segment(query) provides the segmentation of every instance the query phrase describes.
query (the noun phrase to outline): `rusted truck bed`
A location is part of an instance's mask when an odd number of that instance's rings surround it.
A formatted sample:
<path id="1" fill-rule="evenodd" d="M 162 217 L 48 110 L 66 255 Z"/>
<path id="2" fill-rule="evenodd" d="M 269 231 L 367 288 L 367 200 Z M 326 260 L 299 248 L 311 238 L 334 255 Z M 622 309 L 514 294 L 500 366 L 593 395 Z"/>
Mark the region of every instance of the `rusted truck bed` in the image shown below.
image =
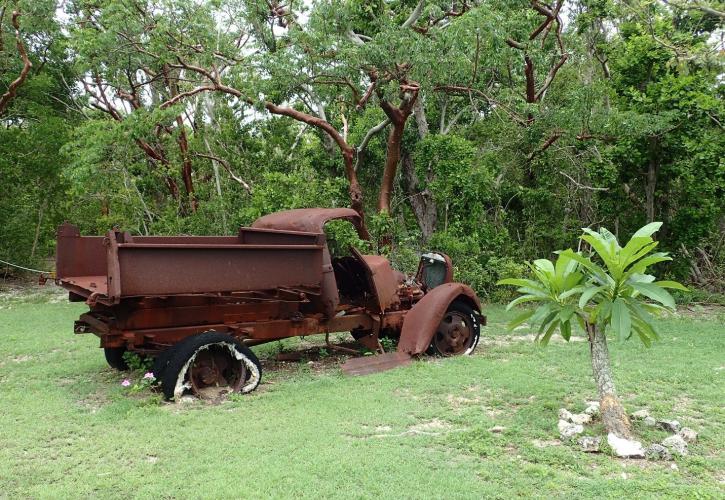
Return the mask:
<path id="1" fill-rule="evenodd" d="M 318 291 L 321 285 L 324 240 L 321 234 L 265 229 L 242 228 L 237 236 L 221 237 L 217 236 L 145 237 L 111 230 L 106 237 L 82 236 L 76 226 L 64 223 L 58 231 L 56 278 L 62 286 L 93 303 L 98 302 L 109 305 L 117 304 L 124 298 L 237 292 L 285 288 Z"/>
<path id="2" fill-rule="evenodd" d="M 346 220 L 359 230 L 362 221 L 355 210 L 314 208 L 278 212 L 261 217 L 250 227 L 241 228 L 235 236 L 136 236 L 113 229 L 104 236 L 81 236 L 78 227 L 64 223 L 58 230 L 55 282 L 69 291 L 71 301 L 85 301 L 90 308 L 74 323 L 74 332 L 96 334 L 110 366 L 126 370 L 128 354 L 153 358 L 153 372 L 167 398 L 180 398 L 186 391 L 207 399 L 231 392 L 250 392 L 260 383 L 261 365 L 250 346 L 296 336 L 324 334 L 327 346 L 353 355 L 356 351 L 329 343 L 329 333 L 348 332 L 364 348 L 380 356 L 354 359 L 342 366 L 345 373 L 364 374 L 400 366 L 424 352 L 444 356 L 471 354 L 477 345 L 484 317 L 476 293 L 464 284 L 454 282 L 451 259 L 441 254 L 423 254 L 416 276 L 407 277 L 393 269 L 386 257 L 364 254 L 353 248 L 341 255 L 332 256 L 324 235 L 324 225 L 331 220 Z M 380 337 L 399 339 L 397 351 L 385 353 Z"/>

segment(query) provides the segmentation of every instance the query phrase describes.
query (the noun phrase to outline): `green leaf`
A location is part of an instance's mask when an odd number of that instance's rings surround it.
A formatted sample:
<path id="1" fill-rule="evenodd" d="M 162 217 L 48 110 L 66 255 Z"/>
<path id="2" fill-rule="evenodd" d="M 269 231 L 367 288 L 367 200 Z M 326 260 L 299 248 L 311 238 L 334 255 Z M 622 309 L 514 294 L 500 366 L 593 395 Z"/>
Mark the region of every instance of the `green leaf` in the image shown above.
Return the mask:
<path id="1" fill-rule="evenodd" d="M 661 222 L 653 222 L 644 226 L 637 231 L 633 234 L 632 238 L 644 237 L 648 237 L 655 233 L 655 232 L 659 230 L 663 223 Z"/>
<path id="2" fill-rule="evenodd" d="M 575 307 L 571 305 L 565 305 L 559 312 L 559 319 L 563 322 L 568 322 L 575 312 Z"/>
<path id="3" fill-rule="evenodd" d="M 561 300 L 565 299 L 571 296 L 581 292 L 585 289 L 583 288 L 585 287 L 579 286 L 567 290 L 559 295 L 558 298 Z"/>
<path id="4" fill-rule="evenodd" d="M 513 330 L 525 322 L 534 314 L 535 310 L 530 310 L 523 313 L 516 317 L 508 323 L 507 328 L 509 330 Z"/>
<path id="5" fill-rule="evenodd" d="M 657 281 L 653 283 L 662 288 L 666 288 L 679 290 L 689 292 L 689 289 L 677 282 L 673 281 L 663 280 L 665 281 Z"/>
<path id="6" fill-rule="evenodd" d="M 653 283 L 632 283 L 630 286 L 645 296 L 660 303 L 666 307 L 673 310 L 675 309 L 675 302 L 671 295 L 664 289 Z"/>
<path id="7" fill-rule="evenodd" d="M 667 261 L 671 261 L 672 259 L 664 253 L 658 252 L 642 259 L 635 263 L 629 268 L 627 272 L 632 274 L 637 273 L 643 273 L 648 267 L 657 263 Z"/>
<path id="8" fill-rule="evenodd" d="M 606 272 L 599 266 L 591 261 L 588 257 L 585 257 L 578 253 L 577 253 L 570 249 L 563 251 L 562 254 L 565 254 L 580 264 L 585 268 L 601 279 L 606 280 L 605 276 Z"/>
<path id="9" fill-rule="evenodd" d="M 583 235 L 582 239 L 589 243 L 605 264 L 610 273 L 617 279 L 621 273 L 621 268 L 620 270 L 615 256 L 611 251 L 609 243 L 604 242 L 600 235 L 592 232 L 594 234 Z"/>
<path id="10" fill-rule="evenodd" d="M 599 286 L 591 286 L 585 289 L 580 298 L 578 304 L 580 309 L 583 309 L 590 300 L 597 294 L 602 290 L 606 289 L 606 286 L 603 285 Z"/>
<path id="11" fill-rule="evenodd" d="M 521 287 L 527 287 L 536 288 L 542 286 L 535 281 L 527 279 L 506 278 L 498 281 L 495 285 L 511 285 Z"/>
<path id="12" fill-rule="evenodd" d="M 625 268 L 637 259 L 632 259 L 633 255 L 647 245 L 653 242 L 652 237 L 632 237 L 622 250 L 620 253 L 620 264 Z"/>
<path id="13" fill-rule="evenodd" d="M 549 327 L 543 337 L 541 338 L 540 343 L 543 346 L 547 346 L 551 337 L 556 329 L 559 323 L 559 319 L 555 319 L 557 320 L 552 321 Z"/>
<path id="14" fill-rule="evenodd" d="M 555 311 L 549 314 L 541 323 L 541 324 L 539 328 L 538 335 L 540 335 L 545 329 L 547 325 L 548 325 L 557 317 L 558 313 L 559 312 Z"/>
<path id="15" fill-rule="evenodd" d="M 555 274 L 555 269 L 553 264 L 550 260 L 546 259 L 538 259 L 533 262 L 534 266 L 542 271 L 552 278 Z"/>
<path id="16" fill-rule="evenodd" d="M 507 305 L 506 309 L 507 311 L 518 305 L 522 303 L 536 301 L 541 300 L 541 297 L 530 295 L 523 295 L 513 300 Z"/>
<path id="17" fill-rule="evenodd" d="M 611 325 L 617 335 L 619 340 L 622 341 L 626 339 L 630 334 L 631 328 L 631 319 L 629 311 L 623 299 L 617 298 L 612 305 Z"/>
<path id="18" fill-rule="evenodd" d="M 571 336 L 571 323 L 568 321 L 562 321 L 560 324 L 560 330 L 563 337 L 567 342 L 570 340 Z"/>

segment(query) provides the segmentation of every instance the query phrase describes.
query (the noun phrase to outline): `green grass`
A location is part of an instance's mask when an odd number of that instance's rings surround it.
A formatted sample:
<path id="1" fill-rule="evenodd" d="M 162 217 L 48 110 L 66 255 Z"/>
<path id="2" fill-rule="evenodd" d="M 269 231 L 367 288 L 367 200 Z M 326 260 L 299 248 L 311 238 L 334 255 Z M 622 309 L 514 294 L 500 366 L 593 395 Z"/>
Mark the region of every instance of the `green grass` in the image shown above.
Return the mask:
<path id="1" fill-rule="evenodd" d="M 268 361 L 259 391 L 216 406 L 201 404 L 165 404 L 151 392 L 132 393 L 120 386 L 123 375 L 108 368 L 93 336 L 72 335 L 72 322 L 84 309 L 84 305 L 11 299 L 0 303 L 0 497 L 43 497 L 166 498 L 199 497 L 493 498 L 528 497 L 721 497 L 725 494 L 725 414 L 724 410 L 725 318 L 717 309 L 661 321 L 663 340 L 649 350 L 634 342 L 610 345 L 619 390 L 629 411 L 648 407 L 655 416 L 676 418 L 701 433 L 699 442 L 690 446 L 691 454 L 674 462 L 621 461 L 606 454 L 584 454 L 573 447 L 555 443 L 558 408 L 583 409 L 585 400 L 595 397 L 586 342 L 553 342 L 546 350 L 522 339 L 525 329 L 509 335 L 502 326 L 509 315 L 499 307 L 489 307 L 485 338 L 475 356 L 445 360 L 425 359 L 404 368 L 365 377 L 342 377 L 333 356 L 310 365 L 305 361 L 281 365 L 270 360 L 278 345 L 255 349 Z M 639 437 L 648 443 L 665 437 L 665 432 L 638 428 Z M 488 431 L 494 424 L 507 428 L 499 435 Z"/>

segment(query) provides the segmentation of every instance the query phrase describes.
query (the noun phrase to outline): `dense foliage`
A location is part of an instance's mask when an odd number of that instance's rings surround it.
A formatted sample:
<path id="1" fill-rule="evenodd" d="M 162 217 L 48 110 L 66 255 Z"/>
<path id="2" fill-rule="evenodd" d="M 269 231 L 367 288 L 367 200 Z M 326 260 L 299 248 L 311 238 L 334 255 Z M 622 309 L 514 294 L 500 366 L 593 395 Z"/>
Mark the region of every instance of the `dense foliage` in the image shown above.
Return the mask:
<path id="1" fill-rule="evenodd" d="M 680 257 L 658 265 L 659 272 L 713 290 L 722 289 L 725 264 L 723 89 L 723 2 L 581 0 L 529 1 L 322 0 L 311 2 L 281 2 L 262 0 L 1 0 L 0 89 L 0 259 L 39 266 L 53 252 L 54 229 L 64 218 L 80 225 L 83 233 L 101 233 L 116 225 L 142 234 L 228 234 L 262 214 L 279 209 L 312 206 L 351 206 L 364 214 L 370 237 L 367 250 L 388 253 L 396 265 L 410 272 L 417 251 L 436 248 L 452 255 L 459 277 L 493 301 L 506 297 L 492 286 L 498 279 L 525 271 L 517 262 L 548 254 L 572 241 L 582 227 L 607 226 L 624 235 L 653 220 L 663 220 L 659 247 Z M 337 243 L 353 241 L 344 228 L 333 228 Z"/>

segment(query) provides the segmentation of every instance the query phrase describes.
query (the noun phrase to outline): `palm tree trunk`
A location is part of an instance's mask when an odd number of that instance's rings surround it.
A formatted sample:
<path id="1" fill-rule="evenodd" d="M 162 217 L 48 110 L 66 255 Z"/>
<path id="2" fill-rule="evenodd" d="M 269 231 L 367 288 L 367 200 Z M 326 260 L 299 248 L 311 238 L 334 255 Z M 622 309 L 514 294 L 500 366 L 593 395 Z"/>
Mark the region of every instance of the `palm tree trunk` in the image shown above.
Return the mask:
<path id="1" fill-rule="evenodd" d="M 631 438 L 632 434 L 630 421 L 616 393 L 605 334 L 601 329 L 597 329 L 595 324 L 586 323 L 587 331 L 589 337 L 593 374 L 597 387 L 600 400 L 600 410 L 604 427 L 608 433 L 613 433 L 622 438 Z"/>

